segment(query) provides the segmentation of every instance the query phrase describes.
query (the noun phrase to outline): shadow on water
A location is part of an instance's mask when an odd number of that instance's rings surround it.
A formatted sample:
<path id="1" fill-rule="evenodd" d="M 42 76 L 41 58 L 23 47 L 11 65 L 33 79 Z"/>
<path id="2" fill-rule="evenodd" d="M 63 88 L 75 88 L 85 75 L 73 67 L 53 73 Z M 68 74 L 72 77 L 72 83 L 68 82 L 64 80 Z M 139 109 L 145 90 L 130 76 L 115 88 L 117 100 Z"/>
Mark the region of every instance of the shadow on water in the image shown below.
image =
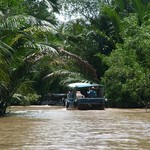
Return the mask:
<path id="1" fill-rule="evenodd" d="M 11 114 L 6 117 L 0 118 L 0 149 L 5 150 L 78 150 L 121 150 L 127 149 L 138 150 L 149 150 L 150 146 L 150 113 L 146 113 L 144 110 L 130 109 L 117 109 L 95 110 L 87 111 L 69 110 L 69 111 L 61 107 L 52 107 L 46 106 L 44 107 L 15 107 L 11 108 Z"/>

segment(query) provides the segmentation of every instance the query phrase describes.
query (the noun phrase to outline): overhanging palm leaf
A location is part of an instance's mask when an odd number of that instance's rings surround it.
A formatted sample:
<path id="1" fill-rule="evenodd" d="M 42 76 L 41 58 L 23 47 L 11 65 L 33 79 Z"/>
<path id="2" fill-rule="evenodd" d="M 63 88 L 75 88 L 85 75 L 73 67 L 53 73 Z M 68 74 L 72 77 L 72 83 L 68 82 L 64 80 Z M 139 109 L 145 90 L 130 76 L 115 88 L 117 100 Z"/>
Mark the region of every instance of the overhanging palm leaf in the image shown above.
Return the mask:
<path id="1" fill-rule="evenodd" d="M 42 79 L 44 80 L 48 80 L 50 84 L 50 80 L 52 83 L 54 80 L 59 78 L 60 79 L 61 79 L 59 84 L 64 86 L 65 85 L 69 83 L 74 82 L 80 81 L 80 82 L 84 80 L 83 76 L 79 73 L 75 72 L 73 72 L 66 70 L 59 70 L 55 71 L 49 74 Z"/>
<path id="2" fill-rule="evenodd" d="M 92 78 L 93 76 L 93 79 L 97 81 L 97 76 L 96 71 L 89 63 L 78 56 L 65 50 L 62 48 L 60 48 L 59 51 L 61 53 L 65 55 L 66 55 L 72 59 L 76 60 L 77 63 L 81 66 L 82 66 L 85 71 L 85 73 L 89 74 Z"/>
<path id="3" fill-rule="evenodd" d="M 80 74 L 79 73 L 71 72 L 67 70 L 59 70 L 55 71 L 50 74 L 49 74 L 42 79 L 53 78 L 57 78 L 61 76 L 61 78 L 63 78 L 67 76 L 75 76 L 73 77 L 78 76 L 79 78 Z"/>
<path id="4" fill-rule="evenodd" d="M 32 47 L 36 49 L 39 49 L 39 51 L 35 53 L 31 53 L 33 54 L 27 56 L 24 60 L 30 63 L 30 65 L 32 65 L 41 59 L 46 55 L 50 55 L 50 57 L 51 57 L 58 54 L 58 52 L 52 47 L 47 45 L 41 44 L 36 44 L 38 43 L 34 44 L 26 45 L 26 48 L 30 47 L 31 48 Z"/>

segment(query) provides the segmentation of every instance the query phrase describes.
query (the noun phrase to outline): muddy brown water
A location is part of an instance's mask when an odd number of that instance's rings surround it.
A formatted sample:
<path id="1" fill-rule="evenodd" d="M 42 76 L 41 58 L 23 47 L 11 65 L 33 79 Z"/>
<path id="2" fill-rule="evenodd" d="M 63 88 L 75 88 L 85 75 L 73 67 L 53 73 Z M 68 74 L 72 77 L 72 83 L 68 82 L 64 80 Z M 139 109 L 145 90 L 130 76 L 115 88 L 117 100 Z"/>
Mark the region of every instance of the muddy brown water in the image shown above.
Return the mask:
<path id="1" fill-rule="evenodd" d="M 71 110 L 67 110 L 62 107 L 55 107 L 45 106 L 43 107 L 11 107 L 10 110 L 11 112 L 8 116 L 0 118 L 0 150 L 129 150 L 150 150 L 150 113 L 146 113 L 144 109 L 116 109 L 94 110 L 87 111 Z"/>

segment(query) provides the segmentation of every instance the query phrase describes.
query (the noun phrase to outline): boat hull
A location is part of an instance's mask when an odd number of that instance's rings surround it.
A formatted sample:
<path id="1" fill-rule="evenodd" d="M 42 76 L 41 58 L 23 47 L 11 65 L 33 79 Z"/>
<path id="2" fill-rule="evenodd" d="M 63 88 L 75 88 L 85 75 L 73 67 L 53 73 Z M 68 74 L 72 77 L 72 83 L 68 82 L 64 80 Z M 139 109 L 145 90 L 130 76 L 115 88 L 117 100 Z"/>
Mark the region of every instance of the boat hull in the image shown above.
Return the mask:
<path id="1" fill-rule="evenodd" d="M 76 104 L 77 108 L 77 109 L 82 110 L 104 110 L 105 106 L 104 108 L 105 104 L 105 99 L 103 98 L 81 98 L 83 99 L 78 99 L 77 102 L 77 106 Z"/>

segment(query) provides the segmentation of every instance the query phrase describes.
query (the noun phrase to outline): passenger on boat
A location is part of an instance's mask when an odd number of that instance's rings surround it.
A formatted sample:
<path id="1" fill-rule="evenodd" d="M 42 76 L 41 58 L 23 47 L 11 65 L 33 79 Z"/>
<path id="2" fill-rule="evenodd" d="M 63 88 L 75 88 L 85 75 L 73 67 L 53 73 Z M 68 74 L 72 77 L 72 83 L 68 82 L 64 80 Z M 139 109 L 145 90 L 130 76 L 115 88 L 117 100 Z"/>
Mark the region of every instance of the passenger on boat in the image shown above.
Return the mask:
<path id="1" fill-rule="evenodd" d="M 78 91 L 76 92 L 76 96 L 79 100 L 79 98 L 85 98 L 85 96 L 80 93 L 82 92 Z"/>
<path id="2" fill-rule="evenodd" d="M 97 94 L 95 90 L 94 91 L 94 87 L 93 87 L 91 88 L 90 88 L 88 92 L 87 91 L 88 95 L 89 98 L 93 98 L 97 97 Z"/>
<path id="3" fill-rule="evenodd" d="M 67 94 L 67 98 L 69 99 L 74 98 L 74 95 L 73 90 L 69 90 Z"/>
<path id="4" fill-rule="evenodd" d="M 66 105 L 65 103 L 67 109 L 72 101 L 73 103 L 74 98 L 74 94 L 73 90 L 69 90 L 67 94 L 67 99 L 65 100 L 66 102 L 65 101 Z"/>

